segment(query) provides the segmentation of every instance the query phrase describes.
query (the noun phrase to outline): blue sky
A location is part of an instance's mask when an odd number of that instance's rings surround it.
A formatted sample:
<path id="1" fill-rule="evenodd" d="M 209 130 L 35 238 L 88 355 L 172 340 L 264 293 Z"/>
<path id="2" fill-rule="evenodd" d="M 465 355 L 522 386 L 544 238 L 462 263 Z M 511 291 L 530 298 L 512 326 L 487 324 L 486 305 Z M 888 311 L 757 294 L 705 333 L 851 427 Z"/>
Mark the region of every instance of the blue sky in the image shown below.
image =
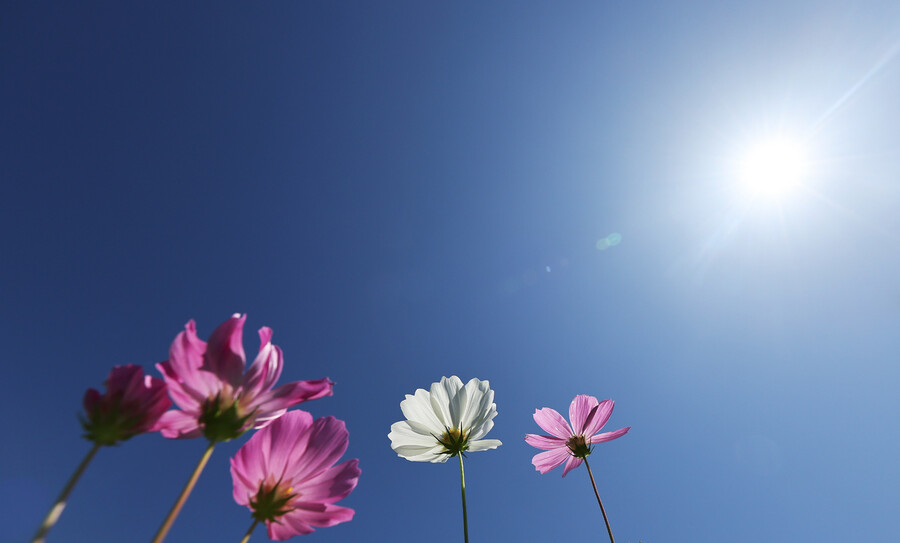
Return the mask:
<path id="1" fill-rule="evenodd" d="M 404 396 L 447 375 L 491 380 L 499 413 L 490 436 L 505 442 L 498 450 L 471 454 L 466 465 L 471 541 L 568 541 L 606 537 L 585 470 L 537 475 L 523 434 L 539 432 L 530 415 L 540 406 L 564 411 L 579 392 L 617 401 L 609 429 L 633 426 L 627 437 L 597 447 L 591 459 L 617 542 L 900 540 L 894 512 L 900 499 L 898 365 L 900 310 L 900 122 L 900 6 L 895 2 L 761 2 L 735 6 L 720 2 L 264 3 L 3 3 L 0 12 L 0 272 L 7 422 L 0 448 L 0 541 L 26 541 L 88 447 L 76 419 L 84 389 L 100 386 L 112 365 L 132 363 L 151 369 L 191 317 L 203 338 L 234 312 L 248 313 L 244 348 L 256 352 L 255 329 L 269 325 L 286 358 L 282 381 L 332 377 L 335 396 L 303 405 L 315 415 L 345 419 L 351 435 L 347 458 L 360 458 L 361 483 L 343 503 L 357 511 L 354 521 L 307 536 L 309 541 L 462 541 L 456 465 L 414 464 L 395 456 L 386 437 Z M 202 441 L 169 441 L 153 434 L 99 451 L 49 540 L 71 542 L 149 541 L 203 450 Z M 228 459 L 247 438 L 219 446 L 167 542 L 238 541 L 251 522 L 249 511 L 232 502 Z M 737 185 L 739 156 L 758 141 L 787 134 L 807 146 L 809 168 L 802 185 L 780 199 L 750 198 Z M 621 242 L 600 251 L 597 243 L 613 233 Z"/>

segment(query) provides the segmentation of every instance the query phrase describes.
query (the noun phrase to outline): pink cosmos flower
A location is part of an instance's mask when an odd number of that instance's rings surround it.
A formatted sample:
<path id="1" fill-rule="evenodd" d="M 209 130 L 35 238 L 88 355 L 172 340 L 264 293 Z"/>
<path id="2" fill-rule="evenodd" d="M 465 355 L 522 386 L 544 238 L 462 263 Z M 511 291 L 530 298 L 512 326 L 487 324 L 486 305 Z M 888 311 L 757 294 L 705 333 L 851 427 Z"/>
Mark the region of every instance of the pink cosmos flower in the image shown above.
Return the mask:
<path id="1" fill-rule="evenodd" d="M 213 442 L 225 441 L 236 438 L 251 428 L 262 428 L 285 413 L 288 408 L 302 402 L 331 395 L 333 384 L 328 378 L 310 381 L 299 381 L 273 388 L 282 371 L 283 361 L 281 349 L 271 343 L 272 329 L 263 326 L 259 331 L 261 343 L 260 350 L 248 371 L 244 374 L 245 356 L 242 344 L 242 331 L 246 315 L 235 314 L 212 332 L 208 344 L 197 337 L 195 321 L 189 321 L 170 347 L 169 360 L 156 366 L 163 375 L 173 401 L 180 409 L 167 412 L 161 419 L 162 435 L 168 438 L 191 438 L 203 435 Z"/>
<path id="2" fill-rule="evenodd" d="M 267 427 L 255 433 L 231 460 L 231 472 L 233 480 L 233 495 L 236 502 L 251 509 L 255 520 L 266 522 L 270 539 L 281 541 L 295 536 L 313 532 L 315 527 L 329 527 L 352 519 L 355 510 L 333 504 L 349 494 L 356 486 L 361 472 L 356 458 L 334 465 L 347 449 L 349 436 L 343 421 L 330 417 L 314 420 L 310 414 L 301 410 L 295 410 L 286 414 Z"/>
<path id="3" fill-rule="evenodd" d="M 104 395 L 92 388 L 86 391 L 83 401 L 86 417 L 82 417 L 82 424 L 86 432 L 85 437 L 99 445 L 113 445 L 139 434 L 159 430 L 159 419 L 172 405 L 166 394 L 166 386 L 163 380 L 144 374 L 142 367 L 135 365 L 115 366 L 110 372 L 105 384 L 107 389 Z"/>
<path id="4" fill-rule="evenodd" d="M 538 472 L 544 474 L 566 462 L 563 475 L 582 464 L 584 458 L 591 454 L 591 445 L 616 439 L 627 433 L 631 427 L 626 427 L 612 432 L 598 433 L 607 422 L 613 410 L 614 402 L 610 399 L 599 402 L 594 396 L 578 395 L 571 402 L 569 411 L 571 427 L 556 410 L 549 408 L 537 409 L 533 416 L 536 423 L 551 436 L 529 434 L 524 438 L 528 444 L 545 451 L 534 456 L 532 462 Z"/>

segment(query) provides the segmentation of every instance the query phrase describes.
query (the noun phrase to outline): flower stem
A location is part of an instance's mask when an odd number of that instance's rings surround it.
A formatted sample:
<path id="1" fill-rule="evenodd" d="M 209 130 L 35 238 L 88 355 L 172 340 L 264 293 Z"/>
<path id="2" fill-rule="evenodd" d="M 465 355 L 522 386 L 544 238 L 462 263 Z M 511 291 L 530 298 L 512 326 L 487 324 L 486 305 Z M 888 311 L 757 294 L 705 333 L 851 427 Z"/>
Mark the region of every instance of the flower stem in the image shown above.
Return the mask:
<path id="1" fill-rule="evenodd" d="M 191 492 L 211 455 L 216 442 L 210 442 L 208 446 L 178 498 L 154 537 L 151 543 L 159 543 L 163 541 Z"/>
<path id="2" fill-rule="evenodd" d="M 605 522 L 607 528 L 611 543 L 615 543 L 615 542 L 606 513 L 598 492 L 592 472 L 588 463 L 587 458 L 584 458 L 584 462 L 589 474 L 593 488 Z"/>
<path id="3" fill-rule="evenodd" d="M 94 443 L 94 445 L 81 462 L 63 489 L 44 519 L 33 539 L 31 543 L 43 543 L 48 532 L 57 522 L 66 506 L 68 497 L 82 474 L 101 446 L 99 443 Z"/>
<path id="4" fill-rule="evenodd" d="M 464 537 L 465 543 L 468 543 L 467 511 L 466 504 L 465 481 L 464 469 L 463 464 L 462 454 L 458 454 L 460 465 L 461 486 L 462 506 L 463 517 Z"/>
<path id="5" fill-rule="evenodd" d="M 240 543 L 247 543 L 249 540 L 252 533 L 256 527 L 258 525 L 259 521 L 258 519 L 254 519 L 254 521 L 244 536 Z"/>

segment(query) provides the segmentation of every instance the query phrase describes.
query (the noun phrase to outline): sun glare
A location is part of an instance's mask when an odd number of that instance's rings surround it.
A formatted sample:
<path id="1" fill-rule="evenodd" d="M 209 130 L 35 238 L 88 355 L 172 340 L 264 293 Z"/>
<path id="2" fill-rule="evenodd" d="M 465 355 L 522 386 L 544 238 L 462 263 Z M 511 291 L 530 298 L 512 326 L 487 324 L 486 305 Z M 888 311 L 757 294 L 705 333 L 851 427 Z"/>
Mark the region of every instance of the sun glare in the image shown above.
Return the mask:
<path id="1" fill-rule="evenodd" d="M 802 145 L 787 139 L 779 138 L 762 142 L 749 149 L 740 164 L 740 182 L 745 191 L 752 197 L 780 198 L 785 196 L 802 183 L 803 178 L 807 174 L 808 166 L 806 153 Z"/>

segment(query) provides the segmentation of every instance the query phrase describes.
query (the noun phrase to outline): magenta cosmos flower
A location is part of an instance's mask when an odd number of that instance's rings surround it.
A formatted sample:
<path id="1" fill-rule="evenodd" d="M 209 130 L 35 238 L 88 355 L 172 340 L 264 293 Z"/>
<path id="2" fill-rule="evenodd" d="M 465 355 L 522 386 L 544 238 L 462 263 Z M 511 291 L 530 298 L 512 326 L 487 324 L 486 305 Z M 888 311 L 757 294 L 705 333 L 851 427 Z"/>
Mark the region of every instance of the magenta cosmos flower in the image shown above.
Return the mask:
<path id="1" fill-rule="evenodd" d="M 262 428 L 285 413 L 288 408 L 302 402 L 331 395 L 333 384 L 328 378 L 310 381 L 299 381 L 273 388 L 282 371 L 283 362 L 282 351 L 271 343 L 272 330 L 264 326 L 259 331 L 261 344 L 259 352 L 248 371 L 244 374 L 245 356 L 242 344 L 242 331 L 246 315 L 235 314 L 212 333 L 207 343 L 198 338 L 194 320 L 189 321 L 171 345 L 169 360 L 156 365 L 164 377 L 173 401 L 180 409 L 167 412 L 161 419 L 162 435 L 168 438 L 191 438 L 203 435 L 213 443 L 237 438 L 250 428 Z"/>
<path id="2" fill-rule="evenodd" d="M 144 374 L 142 367 L 135 365 L 115 366 L 110 372 L 105 383 L 107 391 L 103 394 L 92 388 L 86 391 L 83 402 L 86 415 L 81 421 L 85 431 L 85 437 L 99 445 L 113 445 L 139 434 L 158 430 L 160 417 L 171 407 L 164 381 Z"/>
<path id="3" fill-rule="evenodd" d="M 565 462 L 563 476 L 583 463 L 584 458 L 591 454 L 592 445 L 616 439 L 629 432 L 630 426 L 612 432 L 598 433 L 608 421 L 613 410 L 614 402 L 610 399 L 599 402 L 594 396 L 578 395 L 571 402 L 569 410 L 571 425 L 555 410 L 550 408 L 537 409 L 533 416 L 536 423 L 545 431 L 552 435 L 548 436 L 529 434 L 524 438 L 528 444 L 545 451 L 534 456 L 532 462 L 538 472 L 545 474 Z"/>
<path id="4" fill-rule="evenodd" d="M 352 519 L 355 510 L 333 504 L 349 494 L 356 486 L 361 472 L 356 458 L 334 465 L 347 449 L 349 436 L 343 421 L 330 416 L 314 420 L 306 411 L 296 410 L 286 414 L 267 427 L 255 433 L 231 460 L 234 498 L 238 504 L 251 508 L 253 518 L 266 523 L 270 539 L 281 541 L 295 536 L 313 532 L 315 527 L 329 527 Z"/>

